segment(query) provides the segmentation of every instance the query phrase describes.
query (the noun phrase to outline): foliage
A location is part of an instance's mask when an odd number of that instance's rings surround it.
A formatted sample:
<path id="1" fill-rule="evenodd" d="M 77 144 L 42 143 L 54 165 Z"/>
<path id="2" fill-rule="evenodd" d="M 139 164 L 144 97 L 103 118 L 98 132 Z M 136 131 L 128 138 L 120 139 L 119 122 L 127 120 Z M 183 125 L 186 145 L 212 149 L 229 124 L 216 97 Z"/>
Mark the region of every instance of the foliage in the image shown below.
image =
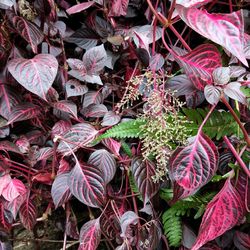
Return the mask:
<path id="1" fill-rule="evenodd" d="M 40 243 L 54 242 L 53 236 L 39 238 L 38 229 L 41 225 L 46 232 L 47 221 L 56 214 L 64 213 L 65 217 L 58 222 L 65 231 L 58 236 L 63 249 L 73 248 L 84 249 L 172 249 L 176 248 L 194 250 L 211 247 L 224 249 L 247 248 L 249 240 L 249 191 L 250 186 L 249 155 L 250 138 L 249 133 L 249 91 L 250 74 L 248 66 L 250 55 L 250 41 L 248 15 L 249 1 L 178 0 L 174 1 L 136 0 L 95 0 L 91 1 L 51 0 L 0 0 L 0 236 L 0 248 L 10 249 L 18 225 L 34 233 L 34 248 L 39 248 Z M 234 237 L 228 237 L 230 230 L 235 233 Z M 218 237 L 229 238 L 226 243 Z M 182 225 L 190 229 L 182 231 Z"/>

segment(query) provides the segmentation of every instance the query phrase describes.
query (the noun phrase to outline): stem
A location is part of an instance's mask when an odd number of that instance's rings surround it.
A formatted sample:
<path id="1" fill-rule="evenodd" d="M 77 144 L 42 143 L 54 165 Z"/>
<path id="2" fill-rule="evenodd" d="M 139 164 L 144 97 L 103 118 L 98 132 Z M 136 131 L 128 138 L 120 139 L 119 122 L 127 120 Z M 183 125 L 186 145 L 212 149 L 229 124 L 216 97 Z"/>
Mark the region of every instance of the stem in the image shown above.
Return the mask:
<path id="1" fill-rule="evenodd" d="M 233 154 L 239 164 L 243 170 L 247 175 L 250 179 L 250 169 L 249 171 L 247 167 L 241 158 L 238 154 L 237 152 L 227 137 L 228 136 L 224 136 L 223 138 L 225 142 Z"/>
<path id="2" fill-rule="evenodd" d="M 173 0 L 171 4 L 171 6 L 169 10 L 168 17 L 168 21 L 170 22 L 171 21 L 173 12 L 176 5 L 176 0 Z"/>
<path id="3" fill-rule="evenodd" d="M 151 11 L 152 11 L 154 15 L 159 21 L 163 26 L 168 26 L 168 20 L 164 17 L 159 15 L 153 6 L 150 0 L 147 0 L 148 5 Z"/>
<path id="4" fill-rule="evenodd" d="M 235 113 L 233 109 L 227 101 L 223 95 L 221 98 L 221 100 L 229 110 L 232 115 L 233 116 L 235 120 L 238 124 L 243 133 L 244 137 L 244 139 L 245 139 L 248 146 L 250 146 L 250 137 L 249 137 L 247 132 L 240 120 L 236 113 Z"/>
<path id="5" fill-rule="evenodd" d="M 200 126 L 198 131 L 197 134 L 197 135 L 201 133 L 203 127 L 207 121 L 214 109 L 215 109 L 216 105 L 216 104 L 212 106 L 210 110 L 207 114 L 205 118 Z"/>

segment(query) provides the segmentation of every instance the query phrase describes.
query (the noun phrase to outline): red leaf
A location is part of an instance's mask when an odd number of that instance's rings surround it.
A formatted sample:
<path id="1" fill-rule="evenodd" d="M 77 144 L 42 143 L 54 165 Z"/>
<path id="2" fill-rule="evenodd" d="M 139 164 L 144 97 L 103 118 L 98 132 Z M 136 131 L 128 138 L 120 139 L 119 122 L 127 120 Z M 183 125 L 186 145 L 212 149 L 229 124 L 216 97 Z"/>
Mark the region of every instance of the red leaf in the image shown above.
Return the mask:
<path id="1" fill-rule="evenodd" d="M 182 56 L 176 56 L 176 59 L 179 64 L 183 67 L 185 72 L 190 79 L 193 83 L 196 88 L 200 90 L 203 90 L 204 86 L 209 85 L 207 84 L 212 84 L 213 82 L 212 74 L 214 70 L 215 69 L 221 66 L 221 57 L 219 52 L 215 46 L 211 44 L 204 44 L 199 46 L 190 52 Z"/>
<path id="2" fill-rule="evenodd" d="M 53 103 L 52 104 L 53 107 L 61 111 L 68 113 L 73 117 L 76 119 L 78 119 L 77 114 L 77 107 L 75 103 L 67 100 L 63 100 Z"/>
<path id="3" fill-rule="evenodd" d="M 70 173 L 68 180 L 68 184 L 71 192 L 75 197 L 86 205 L 88 206 L 95 207 L 102 207 L 105 203 L 105 188 L 104 183 L 103 174 L 100 169 L 96 168 L 96 167 L 84 165 L 79 166 L 81 165 L 77 162 L 75 166 Z"/>
<path id="4" fill-rule="evenodd" d="M 43 40 L 44 36 L 40 29 L 34 24 L 21 17 L 17 16 L 12 17 L 14 18 L 11 17 L 12 20 L 11 20 L 14 26 L 17 31 L 31 46 L 33 52 L 36 53 L 37 53 L 37 45 L 41 43 Z"/>
<path id="5" fill-rule="evenodd" d="M 83 146 L 88 147 L 91 141 L 93 141 L 98 132 L 93 126 L 87 123 L 80 123 L 75 125 L 74 125 L 70 128 L 68 132 L 65 133 L 63 137 L 67 142 L 65 143 L 62 138 L 59 144 L 57 150 L 65 156 L 65 155 L 69 155 L 72 153 L 69 149 L 69 147 L 74 151 L 78 149 L 79 147 Z M 73 143 L 71 145 L 70 141 L 71 142 Z"/>
<path id="6" fill-rule="evenodd" d="M 116 172 L 116 162 L 114 158 L 108 151 L 104 149 L 100 149 L 93 152 L 90 156 L 88 162 L 88 164 L 92 165 L 101 170 L 103 174 L 103 178 L 105 182 L 105 184 L 109 183 L 113 178 Z"/>
<path id="7" fill-rule="evenodd" d="M 82 3 L 75 5 L 65 11 L 69 14 L 69 15 L 77 13 L 85 10 L 92 6 L 95 2 L 94 1 L 90 1 L 88 2 Z"/>
<path id="8" fill-rule="evenodd" d="M 37 214 L 37 210 L 36 207 L 32 201 L 28 198 L 21 206 L 19 212 L 19 216 L 22 223 L 25 228 L 29 230 L 32 230 L 36 223 Z"/>
<path id="9" fill-rule="evenodd" d="M 6 215 L 8 211 L 5 210 L 4 205 L 2 201 L 0 201 L 0 222 L 1 228 L 3 228 L 9 231 L 10 230 L 12 225 L 10 224 L 12 224 L 11 221 L 8 220 L 8 216 Z M 0 246 L 1 248 L 1 244 Z"/>
<path id="10" fill-rule="evenodd" d="M 40 183 L 46 184 L 47 185 L 51 185 L 52 183 L 51 173 L 39 173 L 35 175 L 32 178 L 33 183 L 35 181 L 36 181 Z"/>
<path id="11" fill-rule="evenodd" d="M 31 92 L 46 100 L 46 95 L 54 80 L 56 76 L 58 68 L 58 63 L 55 57 L 51 55 L 47 54 L 38 54 L 33 59 L 29 59 L 19 58 L 11 60 L 8 65 L 8 70 L 17 81 L 25 88 Z"/>
<path id="12" fill-rule="evenodd" d="M 203 10 L 199 10 L 196 8 L 186 8 L 180 5 L 176 5 L 176 9 L 179 15 L 184 22 L 190 27 L 201 35 L 222 46 L 225 48 L 240 60 L 244 65 L 248 66 L 244 53 L 244 28 L 242 11 L 233 12 L 229 14 L 210 14 Z M 212 58 L 209 57 L 208 60 Z"/>
<path id="13" fill-rule="evenodd" d="M 121 143 L 111 138 L 105 138 L 107 139 L 103 139 L 102 142 L 111 152 L 117 156 L 121 155 L 119 153 L 121 147 Z"/>
<path id="14" fill-rule="evenodd" d="M 66 90 L 67 96 L 68 98 L 74 96 L 81 96 L 87 93 L 88 91 L 88 87 L 86 85 L 82 85 L 79 81 L 75 80 L 70 80 L 65 84 L 66 86 Z"/>
<path id="15" fill-rule="evenodd" d="M 199 133 L 189 145 L 185 147 L 181 147 L 177 148 L 171 157 L 169 161 L 170 168 L 169 175 L 172 181 L 176 184 L 174 189 L 180 187 L 180 195 L 175 189 L 175 194 L 173 200 L 180 198 L 184 198 L 189 196 L 193 194 L 210 180 L 216 172 L 218 163 L 218 152 L 216 147 L 212 140 L 208 137 L 202 133 Z"/>
<path id="16" fill-rule="evenodd" d="M 62 120 L 61 120 L 57 122 L 56 122 L 53 127 L 51 131 L 51 137 L 53 138 L 57 135 L 62 135 L 66 133 L 71 127 L 72 126 L 71 122 Z"/>
<path id="17" fill-rule="evenodd" d="M 45 160 L 46 160 L 52 156 L 53 154 L 53 148 L 51 147 L 43 147 L 45 148 L 40 148 L 39 150 L 35 152 L 35 155 L 36 161 Z"/>
<path id="18" fill-rule="evenodd" d="M 10 202 L 17 198 L 20 194 L 21 196 L 24 195 L 26 192 L 26 188 L 23 183 L 23 182 L 17 179 L 12 179 L 4 189 L 3 188 L 2 194 L 5 199 Z"/>
<path id="19" fill-rule="evenodd" d="M 206 210 L 203 216 L 198 235 L 196 242 L 192 248 L 192 250 L 197 250 L 207 242 L 211 241 L 224 233 L 236 225 L 243 218 L 244 214 L 244 206 L 240 197 L 238 193 L 231 183 L 229 178 L 225 183 L 223 188 L 221 190 L 206 207 Z"/>
<path id="20" fill-rule="evenodd" d="M 0 196 L 1 196 L 3 191 L 8 185 L 11 181 L 11 176 L 8 174 L 4 174 L 6 175 L 0 176 Z"/>
<path id="21" fill-rule="evenodd" d="M 239 231 L 236 231 L 235 235 L 234 233 L 234 243 L 237 248 L 237 249 L 244 250 L 249 250 L 250 242 L 250 235 Z"/>
<path id="22" fill-rule="evenodd" d="M 66 173 L 58 175 L 53 183 L 51 191 L 51 195 L 56 208 L 57 208 L 63 204 L 68 201 L 71 196 L 71 193 L 68 184 L 69 173 Z"/>
<path id="23" fill-rule="evenodd" d="M 111 10 L 110 8 L 109 16 L 126 16 L 127 12 L 128 4 L 129 4 L 129 0 L 113 0 Z"/>
<path id="24" fill-rule="evenodd" d="M 142 195 L 144 203 L 145 204 L 158 192 L 159 188 L 159 183 L 155 183 L 152 178 L 156 173 L 155 171 L 156 167 L 152 162 L 148 160 L 144 161 L 143 160 L 142 158 L 134 158 L 131 164 L 132 172 L 132 173 L 137 186 L 138 186 L 139 190 Z"/>
<path id="25" fill-rule="evenodd" d="M 40 107 L 31 103 L 25 103 L 17 105 L 13 108 L 9 117 L 8 122 L 7 124 L 11 124 L 18 121 L 28 120 L 37 117 L 40 113 Z"/>
<path id="26" fill-rule="evenodd" d="M 80 232 L 80 245 L 78 249 L 79 250 L 96 250 L 100 242 L 101 236 L 99 217 L 98 219 L 91 220 L 84 224 L 81 229 Z"/>

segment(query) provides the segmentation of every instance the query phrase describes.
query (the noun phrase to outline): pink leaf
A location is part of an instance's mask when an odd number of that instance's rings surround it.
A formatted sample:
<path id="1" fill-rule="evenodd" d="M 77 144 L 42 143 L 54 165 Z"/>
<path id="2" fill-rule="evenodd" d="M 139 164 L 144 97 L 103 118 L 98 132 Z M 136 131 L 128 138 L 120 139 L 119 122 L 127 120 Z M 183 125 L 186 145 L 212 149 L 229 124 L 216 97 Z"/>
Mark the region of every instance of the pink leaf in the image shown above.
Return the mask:
<path id="1" fill-rule="evenodd" d="M 74 96 L 81 96 L 87 93 L 88 91 L 88 87 L 86 85 L 82 85 L 79 81 L 75 80 L 70 80 L 65 84 L 66 86 L 66 90 L 67 96 L 68 98 Z"/>
<path id="2" fill-rule="evenodd" d="M 51 195 L 56 208 L 57 208 L 67 202 L 71 196 L 71 193 L 68 184 L 69 173 L 66 173 L 58 175 L 53 183 L 51 191 Z"/>
<path id="3" fill-rule="evenodd" d="M 61 120 L 57 122 L 56 122 L 52 128 L 51 133 L 51 137 L 53 138 L 57 135 L 62 135 L 66 133 L 71 127 L 72 126 L 71 122 L 62 120 Z"/>
<path id="4" fill-rule="evenodd" d="M 13 25 L 17 31 L 31 46 L 33 52 L 36 53 L 37 53 L 37 45 L 41 43 L 43 40 L 44 36 L 40 29 L 34 24 L 21 17 L 17 16 L 14 16 L 11 21 L 12 21 Z"/>
<path id="5" fill-rule="evenodd" d="M 26 188 L 23 183 L 23 182 L 17 179 L 12 179 L 7 186 L 3 189 L 2 194 L 5 199 L 10 202 L 17 198 L 20 194 L 21 196 L 24 195 L 26 192 Z"/>
<path id="6" fill-rule="evenodd" d="M 134 158 L 131 164 L 131 170 L 136 184 L 139 190 L 142 195 L 144 203 L 145 204 L 158 192 L 159 188 L 159 183 L 154 182 L 152 178 L 156 173 L 155 170 L 156 168 L 152 161 L 147 160 L 145 161 L 144 162 L 142 158 Z"/>
<path id="7" fill-rule="evenodd" d="M 103 120 L 101 124 L 103 126 L 111 126 L 115 125 L 119 123 L 121 118 L 120 115 L 119 115 L 112 111 L 108 111 L 104 116 Z"/>
<path id="8" fill-rule="evenodd" d="M 86 205 L 92 207 L 102 207 L 105 203 L 105 190 L 103 174 L 100 169 L 97 168 L 92 166 L 85 165 L 81 165 L 77 162 L 75 166 L 70 173 L 68 180 L 68 184 L 71 192 L 76 198 Z"/>
<path id="9" fill-rule="evenodd" d="M 182 147 L 177 148 L 171 157 L 169 161 L 170 169 L 169 174 L 171 179 L 175 184 L 175 188 L 185 189 L 178 196 L 173 199 L 184 198 L 189 196 L 193 194 L 210 180 L 216 172 L 218 163 L 218 152 L 216 147 L 212 140 L 201 132 L 194 139 L 188 146 Z"/>
<path id="10" fill-rule="evenodd" d="M 225 183 L 223 188 L 221 190 L 206 207 L 206 210 L 203 216 L 198 235 L 196 242 L 192 248 L 192 250 L 197 250 L 207 242 L 211 241 L 224 233 L 236 225 L 242 219 L 244 215 L 243 210 L 244 206 L 240 197 L 238 193 L 232 185 L 229 178 Z"/>
<path id="11" fill-rule="evenodd" d="M 160 54 L 157 53 L 153 55 L 150 59 L 150 65 L 149 63 L 150 68 L 152 71 L 156 71 L 160 69 L 161 69 L 165 62 L 163 56 Z"/>
<path id="12" fill-rule="evenodd" d="M 126 16 L 127 12 L 128 4 L 129 4 L 129 0 L 113 0 L 111 8 L 109 14 L 109 16 Z"/>
<path id="13" fill-rule="evenodd" d="M 209 103 L 213 105 L 218 103 L 220 99 L 221 94 L 221 90 L 223 90 L 219 87 L 217 87 L 213 85 L 206 85 L 204 89 L 204 94 L 206 99 Z"/>
<path id="14" fill-rule="evenodd" d="M 92 104 L 82 110 L 81 113 L 82 114 L 86 117 L 103 117 L 108 111 L 107 107 L 105 105 L 101 104 Z"/>
<path id="15" fill-rule="evenodd" d="M 97 219 L 91 220 L 84 224 L 81 229 L 80 232 L 80 245 L 78 249 L 79 250 L 96 250 L 100 242 L 101 238 L 101 234 L 100 223 L 99 218 Z"/>
<path id="16" fill-rule="evenodd" d="M 111 138 L 105 138 L 107 139 L 103 139 L 102 142 L 111 152 L 117 156 L 121 155 L 119 153 L 121 147 L 121 143 Z"/>
<path id="17" fill-rule="evenodd" d="M 87 93 L 86 93 L 84 97 L 83 106 L 83 108 L 85 108 L 89 106 L 91 104 L 101 104 L 103 101 L 103 97 L 102 93 L 95 91 L 91 91 Z"/>
<path id="18" fill-rule="evenodd" d="M 6 188 L 11 181 L 11 176 L 8 174 L 4 174 L 6 175 L 0 176 L 0 195 L 2 195 L 3 190 Z"/>
<path id="19" fill-rule="evenodd" d="M 28 199 L 21 205 L 19 212 L 19 215 L 21 222 L 26 229 L 31 230 L 32 230 L 36 223 L 37 214 L 37 210 L 35 205 L 34 204 L 32 200 Z"/>
<path id="20" fill-rule="evenodd" d="M 176 4 L 178 4 L 183 6 L 187 8 L 193 7 L 196 6 L 196 7 L 204 5 L 212 1 L 213 0 L 176 0 Z"/>
<path id="21" fill-rule="evenodd" d="M 19 195 L 19 196 L 15 198 L 15 199 L 10 202 L 7 203 L 6 209 L 11 212 L 12 215 L 15 220 L 16 218 L 18 213 L 21 206 L 24 202 L 26 199 L 26 195 Z"/>
<path id="22" fill-rule="evenodd" d="M 35 151 L 35 155 L 36 161 L 45 160 L 46 160 L 52 156 L 53 154 L 53 148 L 51 147 L 43 147 L 45 148 L 40 148 L 36 153 Z"/>
<path id="23" fill-rule="evenodd" d="M 247 104 L 246 97 L 243 92 L 242 92 L 240 88 L 241 88 L 241 84 L 238 82 L 230 82 L 229 85 L 228 83 L 224 89 L 224 92 L 226 95 L 234 100 L 238 101 L 243 104 Z"/>
<path id="24" fill-rule="evenodd" d="M 230 80 L 230 68 L 228 67 L 220 67 L 216 68 L 213 72 L 213 76 L 214 84 L 219 85 L 223 85 L 227 84 Z"/>
<path id="25" fill-rule="evenodd" d="M 192 51 L 182 56 L 176 56 L 175 54 L 177 62 L 183 67 L 185 72 L 192 82 L 197 89 L 202 90 L 206 85 L 211 84 L 213 83 L 212 72 L 217 68 L 221 66 L 221 57 L 219 52 L 215 46 L 211 44 L 204 44 L 199 46 Z"/>
<path id="26" fill-rule="evenodd" d="M 90 155 L 88 162 L 89 165 L 92 165 L 101 170 L 103 174 L 103 179 L 105 180 L 105 184 L 109 183 L 113 178 L 116 172 L 116 163 L 115 159 L 112 154 L 110 154 L 107 150 L 103 149 L 98 149 L 100 150 L 97 150 Z"/>
<path id="27" fill-rule="evenodd" d="M 203 10 L 199 10 L 195 8 L 186 8 L 180 5 L 176 5 L 176 9 L 179 15 L 184 22 L 190 27 L 201 35 L 222 46 L 225 48 L 240 60 L 244 65 L 248 66 L 244 53 L 244 28 L 242 11 L 233 12 L 229 14 L 210 14 Z"/>
<path id="28" fill-rule="evenodd" d="M 18 58 L 10 61 L 8 65 L 8 70 L 19 83 L 25 88 L 31 92 L 46 100 L 46 95 L 49 89 L 52 85 L 57 73 L 58 63 L 55 57 L 51 55 L 47 54 L 40 54 L 31 59 Z"/>
<path id="29" fill-rule="evenodd" d="M 7 141 L 1 141 L 0 144 L 0 150 L 9 151 L 16 153 L 21 154 L 21 152 L 17 146 L 13 143 L 9 141 L 5 140 Z"/>
<path id="30" fill-rule="evenodd" d="M 63 138 L 66 139 L 67 143 L 72 150 L 74 151 L 78 149 L 79 147 L 84 146 L 88 146 L 90 142 L 94 139 L 98 132 L 93 126 L 87 123 L 80 123 L 75 125 L 74 125 L 64 134 Z M 65 155 L 69 155 L 72 153 L 71 152 L 68 147 L 62 139 L 59 144 L 57 150 L 65 156 Z"/>
<path id="31" fill-rule="evenodd" d="M 65 11 L 69 14 L 69 15 L 77 13 L 85 10 L 92 6 L 95 2 L 93 1 L 88 1 L 90 2 L 86 2 L 75 5 Z"/>
<path id="32" fill-rule="evenodd" d="M 53 107 L 59 110 L 70 114 L 73 118 L 78 119 L 77 114 L 77 107 L 75 103 L 67 100 L 62 100 L 51 104 Z"/>
<path id="33" fill-rule="evenodd" d="M 37 117 L 40 113 L 40 107 L 31 103 L 23 103 L 25 104 L 20 104 L 16 106 L 13 108 L 9 117 L 8 124 L 11 124 L 15 122 L 20 121 L 31 119 Z"/>

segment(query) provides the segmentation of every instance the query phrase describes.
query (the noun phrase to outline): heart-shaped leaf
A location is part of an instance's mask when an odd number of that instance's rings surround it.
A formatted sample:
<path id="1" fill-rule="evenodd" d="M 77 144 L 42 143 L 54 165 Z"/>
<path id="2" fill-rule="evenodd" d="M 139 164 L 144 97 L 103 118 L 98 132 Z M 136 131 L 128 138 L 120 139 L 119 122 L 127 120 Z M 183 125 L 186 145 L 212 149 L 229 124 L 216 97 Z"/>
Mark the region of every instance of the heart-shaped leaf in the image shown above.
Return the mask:
<path id="1" fill-rule="evenodd" d="M 51 55 L 47 54 L 40 54 L 31 59 L 18 58 L 10 61 L 8 65 L 8 70 L 19 83 L 25 88 L 31 92 L 46 100 L 46 95 L 49 89 L 52 85 L 57 73 L 58 67 L 58 63 L 55 57 Z"/>
<path id="2" fill-rule="evenodd" d="M 132 172 L 134 179 L 139 190 L 142 195 L 144 203 L 145 204 L 158 192 L 159 188 L 159 183 L 154 182 L 151 176 L 155 176 L 156 172 L 156 167 L 152 162 L 148 160 L 145 161 L 144 162 L 142 158 L 134 158 L 131 164 Z"/>
<path id="3" fill-rule="evenodd" d="M 220 54 L 218 50 L 214 45 L 210 44 L 204 44 L 199 46 L 190 52 L 182 56 L 176 56 L 176 59 L 182 68 L 183 67 L 186 74 L 190 79 L 196 88 L 202 91 L 204 87 L 209 84 L 212 84 L 213 82 L 212 74 L 214 70 L 215 69 L 221 66 L 221 59 Z"/>
<path id="4" fill-rule="evenodd" d="M 26 120 L 31 119 L 37 117 L 40 113 L 40 107 L 31 103 L 23 103 L 25 104 L 20 104 L 16 106 L 13 108 L 9 117 L 8 124 L 12 124 L 14 122 Z"/>
<path id="5" fill-rule="evenodd" d="M 101 170 L 103 174 L 103 179 L 105 180 L 105 184 L 109 183 L 113 178 L 115 174 L 116 170 L 116 162 L 114 158 L 108 151 L 104 149 L 99 149 L 101 150 L 97 150 L 90 155 L 88 162 L 89 165 L 92 165 Z"/>
<path id="6" fill-rule="evenodd" d="M 68 180 L 68 184 L 71 192 L 75 197 L 86 205 L 92 207 L 102 207 L 105 203 L 105 190 L 103 174 L 100 169 L 93 166 L 83 165 L 78 163 L 77 162 L 75 166 L 72 170 L 69 175 Z"/>
<path id="7" fill-rule="evenodd" d="M 71 193 L 68 184 L 69 173 L 66 173 L 58 175 L 53 183 L 51 191 L 51 195 L 56 208 L 57 208 L 63 204 L 68 201 L 71 196 Z"/>
<path id="8" fill-rule="evenodd" d="M 174 197 L 173 201 L 179 198 L 184 198 L 195 193 L 199 189 L 207 183 L 212 178 L 215 173 L 217 169 L 218 161 L 218 152 L 216 147 L 212 140 L 201 132 L 193 139 L 193 140 L 190 144 L 184 147 L 178 147 L 174 152 L 169 161 L 170 168 L 169 175 L 172 181 L 176 184 L 175 189 L 179 187 L 184 190 L 179 195 L 179 197 Z"/>
<path id="9" fill-rule="evenodd" d="M 82 85 L 79 81 L 75 80 L 70 80 L 64 85 L 66 85 L 66 89 L 67 97 L 77 96 L 81 96 L 87 93 L 88 91 L 88 87 L 86 85 Z"/>
<path id="10" fill-rule="evenodd" d="M 190 27 L 201 35 L 222 46 L 225 48 L 240 60 L 244 65 L 248 66 L 245 56 L 244 51 L 244 31 L 243 16 L 242 11 L 233 12 L 229 14 L 210 14 L 205 11 L 207 10 L 200 10 L 196 8 L 186 8 L 180 5 L 176 5 L 176 9 L 179 15 L 184 22 Z M 208 55 L 208 60 L 211 59 Z"/>
<path id="11" fill-rule="evenodd" d="M 79 147 L 84 146 L 88 146 L 89 143 L 94 139 L 98 132 L 93 126 L 87 123 L 78 123 L 80 124 L 73 125 L 70 129 L 63 137 L 66 140 L 66 144 L 62 139 L 59 144 L 57 150 L 64 155 L 70 155 L 71 153 L 69 147 L 74 151 L 78 149 Z"/>
<path id="12" fill-rule="evenodd" d="M 238 193 L 231 183 L 229 178 L 225 183 L 223 188 L 221 190 L 206 207 L 206 210 L 203 216 L 198 235 L 197 240 L 191 250 L 197 250 L 207 242 L 211 241 L 224 233 L 228 230 L 235 226 L 243 217 L 244 213 L 243 214 L 244 207 L 243 203 Z"/>
<path id="13" fill-rule="evenodd" d="M 99 218 L 97 219 L 91 220 L 84 224 L 81 229 L 80 232 L 80 245 L 78 249 L 79 250 L 96 250 L 100 242 L 101 238 L 101 234 L 100 223 Z"/>
<path id="14" fill-rule="evenodd" d="M 29 230 L 32 230 L 36 223 L 37 214 L 37 210 L 36 207 L 31 199 L 27 199 L 21 206 L 19 212 L 19 216 L 22 223 L 25 228 Z"/>

